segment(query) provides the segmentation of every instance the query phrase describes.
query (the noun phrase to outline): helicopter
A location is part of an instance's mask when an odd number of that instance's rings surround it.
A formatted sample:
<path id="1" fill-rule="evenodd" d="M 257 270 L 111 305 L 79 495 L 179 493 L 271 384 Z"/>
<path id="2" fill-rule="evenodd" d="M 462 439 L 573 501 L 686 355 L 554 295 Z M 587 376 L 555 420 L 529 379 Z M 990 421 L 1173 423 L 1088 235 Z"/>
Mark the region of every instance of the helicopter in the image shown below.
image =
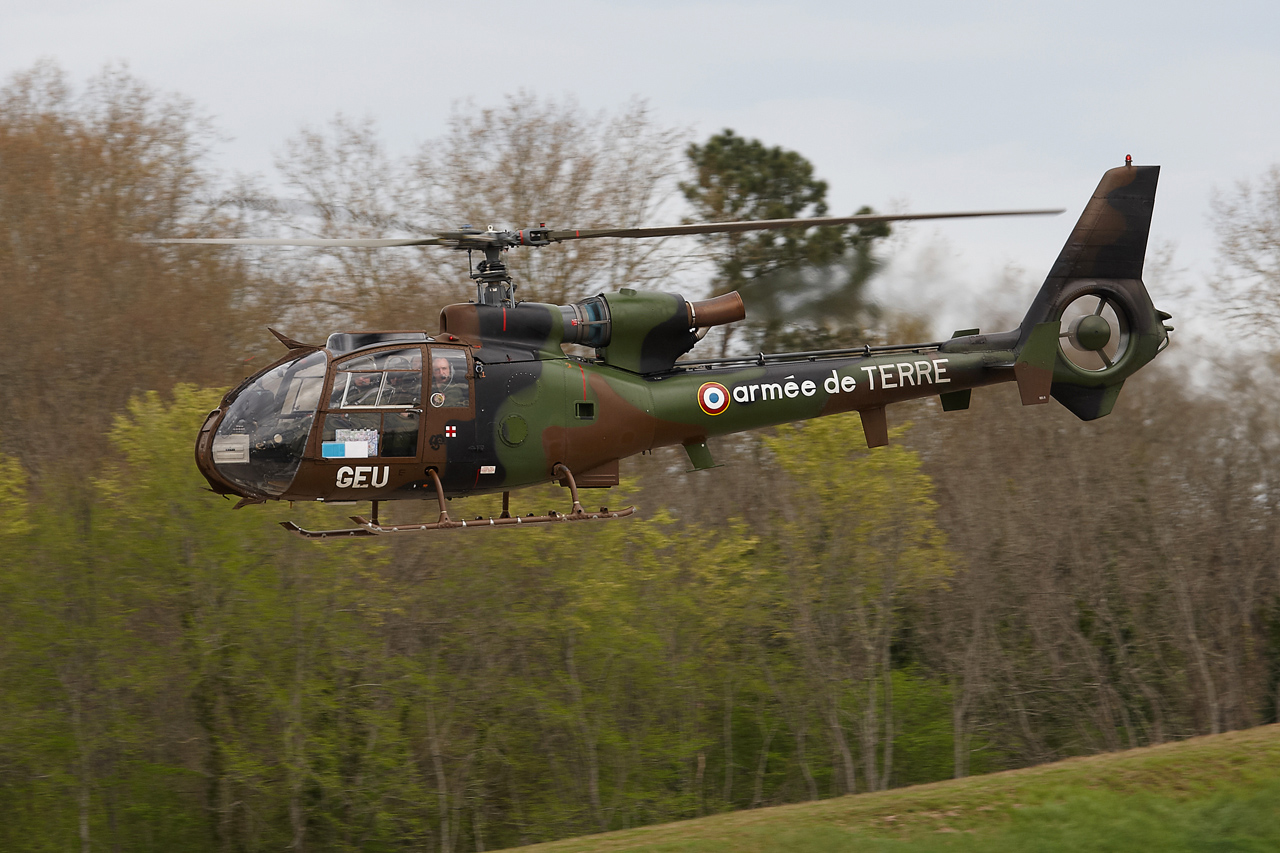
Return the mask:
<path id="1" fill-rule="evenodd" d="M 288 354 L 228 392 L 198 430 L 195 463 L 215 493 L 241 498 L 235 507 L 272 501 L 371 502 L 370 516 L 351 516 L 355 528 L 307 530 L 288 520 L 281 526 L 306 539 L 323 539 L 460 528 L 523 526 L 628 517 L 636 508 L 585 510 L 578 491 L 618 485 L 620 459 L 665 446 L 682 446 L 694 471 L 716 466 L 706 441 L 714 436 L 845 412 L 859 412 L 868 448 L 888 444 L 887 405 L 937 395 L 945 412 L 967 409 L 973 388 L 1015 381 L 1023 405 L 1046 404 L 1052 397 L 1084 421 L 1109 414 L 1125 381 L 1168 346 L 1171 314 L 1155 309 L 1141 277 L 1160 166 L 1135 166 L 1127 155 L 1124 166 L 1106 171 L 1018 328 L 991 335 L 967 328 L 942 341 L 704 359 L 683 359 L 711 328 L 744 320 L 747 311 L 738 292 L 692 302 L 677 294 L 623 288 L 564 306 L 517 300 L 503 253 L 581 239 L 654 237 L 964 217 L 1061 213 L 1039 210 L 822 217 L 586 230 L 465 228 L 416 238 L 348 239 L 169 238 L 148 242 L 362 247 L 437 246 L 483 254 L 472 273 L 477 299 L 443 308 L 435 334 L 421 330 L 336 332 L 322 345 L 301 343 L 271 329 Z M 571 510 L 520 516 L 509 511 L 512 490 L 553 481 L 570 490 Z M 439 517 L 416 524 L 383 524 L 379 519 L 380 502 L 435 499 Z M 502 493 L 502 514 L 489 518 L 453 518 L 445 501 L 485 493 Z M 568 343 L 594 350 L 594 358 L 565 353 Z"/>

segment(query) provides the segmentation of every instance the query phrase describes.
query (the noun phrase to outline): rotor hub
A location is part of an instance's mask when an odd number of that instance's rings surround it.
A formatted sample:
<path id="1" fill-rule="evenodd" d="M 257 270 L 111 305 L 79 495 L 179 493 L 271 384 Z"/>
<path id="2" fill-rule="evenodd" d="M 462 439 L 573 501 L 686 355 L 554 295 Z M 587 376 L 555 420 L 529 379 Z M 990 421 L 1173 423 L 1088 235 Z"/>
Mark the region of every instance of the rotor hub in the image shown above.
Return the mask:
<path id="1" fill-rule="evenodd" d="M 1110 325 L 1106 319 L 1095 314 L 1090 314 L 1078 318 L 1071 323 L 1068 334 L 1069 341 L 1079 350 L 1096 352 L 1103 350 L 1111 340 L 1112 331 Z"/>

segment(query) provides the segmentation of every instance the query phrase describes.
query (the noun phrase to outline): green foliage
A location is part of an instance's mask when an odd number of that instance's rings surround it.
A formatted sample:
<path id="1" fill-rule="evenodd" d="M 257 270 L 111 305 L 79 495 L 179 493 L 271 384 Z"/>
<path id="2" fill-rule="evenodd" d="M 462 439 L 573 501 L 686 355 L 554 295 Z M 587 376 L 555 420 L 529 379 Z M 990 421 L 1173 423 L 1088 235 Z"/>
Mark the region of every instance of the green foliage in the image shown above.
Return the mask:
<path id="1" fill-rule="evenodd" d="M 948 686 L 917 664 L 891 671 L 893 711 L 895 717 L 893 787 L 913 785 L 951 777 L 953 770 L 953 732 L 951 716 L 954 699 Z"/>
<path id="2" fill-rule="evenodd" d="M 775 453 L 779 465 L 800 488 L 797 497 L 805 499 L 790 529 L 797 538 L 796 544 L 816 564 L 846 568 L 853 573 L 859 595 L 880 596 L 889 586 L 896 590 L 931 586 L 950 574 L 949 558 L 945 550 L 945 537 L 937 523 L 932 481 L 922 470 L 919 454 L 899 442 L 910 425 L 893 429 L 889 446 L 867 451 L 859 419 L 851 415 L 780 427 L 775 434 L 762 440 Z"/>
<path id="3" fill-rule="evenodd" d="M 205 489 L 190 459 L 191 441 L 217 393 L 178 385 L 167 399 L 153 393 L 134 399 L 111 430 L 112 459 L 73 513 L 55 499 L 35 503 L 4 575 L 0 613 L 10 642 L 0 655 L 7 729 L 0 737 L 0 804 L 8 816 L 0 842 L 14 849 L 61 849 L 87 837 L 140 849 L 254 849 L 294 845 L 323 850 L 491 846 L 646 824 L 836 791 L 810 666 L 800 652 L 795 579 L 833 564 L 813 548 L 836 533 L 803 527 L 804 540 L 760 534 L 732 521 L 708 530 L 660 509 L 642 521 L 406 539 L 416 557 L 374 541 L 327 547 L 285 536 L 262 507 L 236 511 Z M 889 675 L 909 727 L 897 735 L 904 755 L 945 754 L 945 692 L 922 671 Z M 912 458 L 893 453 L 842 458 L 847 484 L 827 471 L 819 487 L 824 507 L 848 498 L 850 488 L 884 494 L 886 476 L 912 476 Z M 898 529 L 905 590 L 932 573 L 928 527 L 914 539 L 899 528 L 911 512 L 895 503 L 878 519 Z M 852 732 L 868 683 L 847 675 L 838 691 Z M 850 588 L 872 594 L 884 579 L 852 560 Z M 847 541 L 879 560 L 889 544 L 866 528 Z M 803 454 L 779 459 L 797 479 L 817 474 L 818 457 Z M 310 526 L 334 526 L 325 508 L 297 506 L 290 514 Z M 815 434 L 815 455 L 845 441 L 856 422 L 840 423 L 832 436 Z M 931 505 L 922 483 L 907 498 L 925 518 Z M 806 569 L 779 561 L 780 552 L 799 543 Z M 947 774 L 935 756 L 910 777 Z"/>
<path id="4" fill-rule="evenodd" d="M 15 756 L 4 776 L 7 849 L 38 849 L 35 838 L 69 847 L 77 833 L 128 841 L 132 849 L 194 848 L 204 843 L 282 846 L 311 832 L 326 834 L 335 812 L 342 815 L 343 835 L 378 841 L 377 804 L 398 781 L 395 772 L 372 775 L 373 788 L 347 785 L 349 767 L 380 761 L 403 762 L 403 746 L 390 732 L 366 749 L 374 704 L 352 688 L 380 663 L 376 645 L 356 628 L 358 611 L 376 600 L 377 588 L 354 590 L 353 583 L 378 562 L 377 549 L 358 547 L 319 563 L 262 516 L 233 512 L 203 489 L 190 460 L 190 439 L 218 395 L 179 386 L 168 404 L 153 393 L 132 402 L 111 433 L 117 461 L 98 484 L 99 499 L 78 520 L 60 512 L 53 501 L 39 505 L 22 559 L 5 576 L 6 634 L 16 638 L 3 661 L 10 721 L 2 747 Z M 48 814 L 65 814 L 67 819 L 45 827 Z"/>
<path id="5" fill-rule="evenodd" d="M 27 517 L 26 476 L 18 459 L 0 453 L 0 539 L 9 536 L 15 536 L 29 531 L 30 525 Z"/>
<path id="6" fill-rule="evenodd" d="M 824 722 L 839 756 L 833 781 L 836 793 L 851 793 L 862 787 L 877 790 L 888 786 L 894 776 L 894 747 L 897 741 L 895 686 L 917 686 L 903 674 L 893 672 L 892 649 L 902 630 L 901 612 L 909 596 L 945 583 L 952 561 L 937 523 L 932 483 L 922 470 L 919 454 L 899 444 L 867 451 L 856 417 L 832 417 L 797 426 L 786 426 L 763 440 L 792 484 L 790 521 L 777 537 L 788 580 L 788 598 L 797 650 L 809 696 L 808 705 Z M 892 437 L 900 440 L 906 426 L 895 430 Z"/>
<path id="7" fill-rule="evenodd" d="M 746 140 L 727 129 L 702 145 L 690 144 L 685 153 L 695 171 L 695 179 L 680 186 L 685 196 L 707 220 L 777 219 L 826 215 L 826 182 L 814 177 L 812 164 L 799 153 L 778 147 L 768 148 L 759 140 Z M 732 244 L 740 250 L 737 257 L 729 258 L 721 269 L 729 289 L 743 282 L 747 276 L 762 274 L 779 265 L 804 260 L 812 262 L 833 258 L 843 248 L 842 229 L 821 229 L 811 235 L 798 235 L 790 231 L 764 232 L 747 237 L 735 237 Z M 735 235 L 717 235 L 725 240 Z"/>

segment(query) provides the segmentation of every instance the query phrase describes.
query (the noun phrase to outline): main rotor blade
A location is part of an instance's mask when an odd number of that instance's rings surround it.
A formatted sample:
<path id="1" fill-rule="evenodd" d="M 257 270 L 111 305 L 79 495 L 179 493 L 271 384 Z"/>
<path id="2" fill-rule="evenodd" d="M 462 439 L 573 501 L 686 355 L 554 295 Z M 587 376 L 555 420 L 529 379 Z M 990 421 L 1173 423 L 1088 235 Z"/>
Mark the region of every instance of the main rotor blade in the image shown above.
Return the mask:
<path id="1" fill-rule="evenodd" d="M 1057 215 L 1064 209 L 1024 210 L 902 214 L 864 214 L 841 217 L 821 217 L 700 223 L 673 226 L 568 230 L 534 229 L 527 231 L 437 231 L 434 237 L 406 238 L 343 238 L 339 239 L 299 238 L 151 238 L 141 242 L 161 244 L 242 245 L 275 246 L 373 248 L 411 246 L 442 246 L 464 249 L 480 249 L 488 247 L 511 248 L 521 245 L 546 245 L 542 240 L 553 242 L 602 237 L 641 238 L 834 226 L 902 221 L 1026 215 Z M 538 242 L 526 243 L 526 237 L 536 237 Z"/>
<path id="2" fill-rule="evenodd" d="M 600 237 L 639 238 L 754 231 L 877 223 L 899 221 L 1026 215 L 1054 215 L 1062 213 L 1065 209 L 1027 210 L 931 213 L 917 214 L 866 214 L 841 217 L 814 217 L 806 218 L 699 223 L 674 226 L 608 229 L 553 230 L 548 233 L 548 239 L 554 242 Z"/>
<path id="3" fill-rule="evenodd" d="M 342 239 L 245 238 L 161 238 L 145 239 L 140 242 L 159 244 L 246 245 L 275 246 L 377 248 L 385 247 L 408 246 L 446 245 L 450 242 L 437 237 L 427 238 Z"/>

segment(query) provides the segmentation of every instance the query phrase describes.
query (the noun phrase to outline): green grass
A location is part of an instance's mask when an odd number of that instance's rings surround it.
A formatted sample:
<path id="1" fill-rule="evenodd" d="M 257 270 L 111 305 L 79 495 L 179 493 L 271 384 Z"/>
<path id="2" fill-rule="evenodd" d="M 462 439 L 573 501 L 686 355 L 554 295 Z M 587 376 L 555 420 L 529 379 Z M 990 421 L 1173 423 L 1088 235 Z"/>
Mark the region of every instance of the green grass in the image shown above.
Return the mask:
<path id="1" fill-rule="evenodd" d="M 571 839 L 518 849 L 543 853 L 576 853 L 580 851 L 632 851 L 636 853 L 793 851 L 797 853 L 834 853 L 838 851 L 1127 851 L 1280 851 L 1280 726 L 1275 725 L 1118 753 L 1072 759 L 1039 767 L 830 800 L 731 813 L 677 823 Z"/>

